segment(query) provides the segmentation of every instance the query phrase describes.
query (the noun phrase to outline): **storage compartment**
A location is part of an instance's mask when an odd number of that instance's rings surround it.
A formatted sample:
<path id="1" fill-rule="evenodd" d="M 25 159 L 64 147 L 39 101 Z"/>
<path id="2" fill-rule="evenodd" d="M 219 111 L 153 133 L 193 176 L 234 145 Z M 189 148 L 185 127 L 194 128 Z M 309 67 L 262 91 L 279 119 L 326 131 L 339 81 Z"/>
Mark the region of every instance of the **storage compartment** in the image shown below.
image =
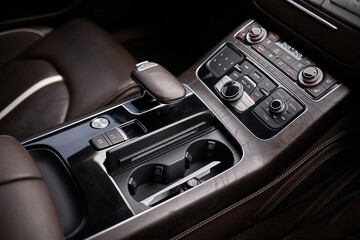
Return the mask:
<path id="1" fill-rule="evenodd" d="M 188 147 L 183 156 L 177 157 L 171 156 L 171 152 L 158 158 L 157 163 L 146 164 L 139 167 L 133 171 L 128 180 L 128 191 L 135 200 L 147 206 L 153 206 L 174 195 L 192 188 L 220 173 L 230 167 L 234 165 L 234 156 L 229 147 L 219 141 L 211 139 L 203 139 L 194 142 Z"/>
<path id="2" fill-rule="evenodd" d="M 56 153 L 46 148 L 37 148 L 28 150 L 30 154 L 35 161 L 42 174 L 51 194 L 58 213 L 65 239 L 69 237 L 79 229 L 85 217 L 85 211 L 82 200 L 74 181 L 66 167 Z"/>
<path id="3" fill-rule="evenodd" d="M 227 135 L 226 131 L 217 127 L 218 123 L 211 114 L 202 114 L 170 127 L 165 128 L 163 132 L 168 132 L 169 128 L 181 129 L 180 134 L 164 136 L 159 131 L 160 138 L 153 136 L 147 136 L 147 138 L 138 140 L 141 144 L 134 143 L 133 150 L 138 146 L 145 146 L 146 140 L 152 140 L 152 144 L 137 152 L 124 156 L 124 153 L 128 152 L 127 149 L 119 149 L 113 152 L 120 152 L 123 154 L 118 156 L 118 162 L 128 162 L 128 164 L 120 164 L 116 171 L 111 172 L 111 174 L 127 201 L 136 214 L 157 205 L 173 197 L 196 187 L 207 180 L 223 172 L 238 163 L 242 157 L 242 153 L 241 148 L 233 143 Z"/>

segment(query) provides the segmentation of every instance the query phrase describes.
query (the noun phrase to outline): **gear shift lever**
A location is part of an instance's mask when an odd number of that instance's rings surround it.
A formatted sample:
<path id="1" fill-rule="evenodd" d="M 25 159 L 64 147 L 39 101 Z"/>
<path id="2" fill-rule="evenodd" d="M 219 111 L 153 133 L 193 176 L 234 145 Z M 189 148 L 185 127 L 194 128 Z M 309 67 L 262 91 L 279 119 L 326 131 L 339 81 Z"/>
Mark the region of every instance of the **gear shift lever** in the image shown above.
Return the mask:
<path id="1" fill-rule="evenodd" d="M 161 103 L 167 104 L 175 102 L 180 100 L 186 96 L 186 90 L 176 77 L 163 67 L 156 63 L 146 61 L 137 64 L 135 69 L 131 72 L 131 78 L 141 87 L 142 91 L 145 90 L 153 97 Z"/>

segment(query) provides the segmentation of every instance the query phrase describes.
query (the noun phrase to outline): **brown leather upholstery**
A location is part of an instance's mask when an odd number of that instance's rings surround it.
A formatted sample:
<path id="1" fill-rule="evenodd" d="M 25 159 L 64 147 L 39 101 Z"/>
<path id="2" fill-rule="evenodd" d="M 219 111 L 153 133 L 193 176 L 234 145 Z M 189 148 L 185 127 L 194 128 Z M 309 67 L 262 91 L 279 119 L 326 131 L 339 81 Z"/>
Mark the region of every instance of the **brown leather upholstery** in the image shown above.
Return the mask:
<path id="1" fill-rule="evenodd" d="M 19 55 L 32 44 L 42 38 L 52 30 L 52 29 L 44 27 L 33 27 L 31 28 L 24 28 L 7 31 L 0 33 L 0 48 L 0 67 L 8 63 Z"/>
<path id="2" fill-rule="evenodd" d="M 7 136 L 0 136 L 0 230 L 0 239 L 63 239 L 63 235 L 57 213 L 50 194 L 39 170 L 30 156 L 27 152 L 14 138 Z"/>
<path id="3" fill-rule="evenodd" d="M 19 140 L 45 129 L 89 113 L 107 105 L 126 98 L 138 92 L 137 86 L 130 78 L 130 72 L 134 68 L 136 61 L 127 51 L 99 27 L 82 18 L 67 23 L 46 35 L 47 30 L 31 29 L 16 30 L 0 33 L 0 112 L 28 89 L 42 80 L 52 76 L 60 75 L 63 80 L 52 83 L 40 89 L 28 97 L 7 114 L 0 121 L 0 132 L 14 136 Z"/>

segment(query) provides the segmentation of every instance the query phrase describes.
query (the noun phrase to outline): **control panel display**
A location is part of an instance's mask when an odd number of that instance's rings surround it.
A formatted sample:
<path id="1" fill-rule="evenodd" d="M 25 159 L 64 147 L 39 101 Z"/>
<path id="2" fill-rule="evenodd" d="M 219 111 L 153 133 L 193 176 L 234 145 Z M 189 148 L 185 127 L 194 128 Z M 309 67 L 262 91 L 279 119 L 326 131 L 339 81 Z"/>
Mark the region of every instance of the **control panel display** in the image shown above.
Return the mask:
<path id="1" fill-rule="evenodd" d="M 297 59 L 295 60 L 301 60 L 303 56 L 301 53 L 289 44 L 286 42 L 281 40 L 275 43 L 288 53 L 295 58 Z"/>

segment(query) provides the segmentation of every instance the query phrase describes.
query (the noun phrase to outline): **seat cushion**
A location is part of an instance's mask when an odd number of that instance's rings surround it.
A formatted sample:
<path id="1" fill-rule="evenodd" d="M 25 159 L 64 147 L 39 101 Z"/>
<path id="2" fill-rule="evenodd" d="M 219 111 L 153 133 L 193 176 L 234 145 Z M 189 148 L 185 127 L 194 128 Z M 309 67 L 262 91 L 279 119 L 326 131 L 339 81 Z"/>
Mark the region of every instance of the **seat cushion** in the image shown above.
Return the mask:
<path id="1" fill-rule="evenodd" d="M 69 22 L 48 34 L 37 35 L 32 32 L 21 32 L 22 35 L 31 34 L 26 41 L 21 42 L 21 46 L 12 52 L 9 50 L 4 58 L 0 58 L 0 65 L 3 61 L 3 67 L 0 66 L 0 132 L 14 136 L 19 140 L 23 139 L 38 132 L 61 123 L 77 118 L 113 103 L 124 99 L 139 92 L 137 85 L 130 79 L 130 73 L 136 63 L 135 59 L 107 33 L 96 25 L 84 19 L 78 19 Z M 0 43 L 2 38 L 17 32 L 15 30 L 6 34 L 0 34 Z M 0 53 L 2 48 L 6 48 L 7 45 L 0 45 Z"/>
<path id="2" fill-rule="evenodd" d="M 45 183 L 39 170 L 33 160 L 27 152 L 14 138 L 0 135 L 0 228 L 0 239 L 63 239 L 63 235 L 59 219 L 49 191 Z"/>

